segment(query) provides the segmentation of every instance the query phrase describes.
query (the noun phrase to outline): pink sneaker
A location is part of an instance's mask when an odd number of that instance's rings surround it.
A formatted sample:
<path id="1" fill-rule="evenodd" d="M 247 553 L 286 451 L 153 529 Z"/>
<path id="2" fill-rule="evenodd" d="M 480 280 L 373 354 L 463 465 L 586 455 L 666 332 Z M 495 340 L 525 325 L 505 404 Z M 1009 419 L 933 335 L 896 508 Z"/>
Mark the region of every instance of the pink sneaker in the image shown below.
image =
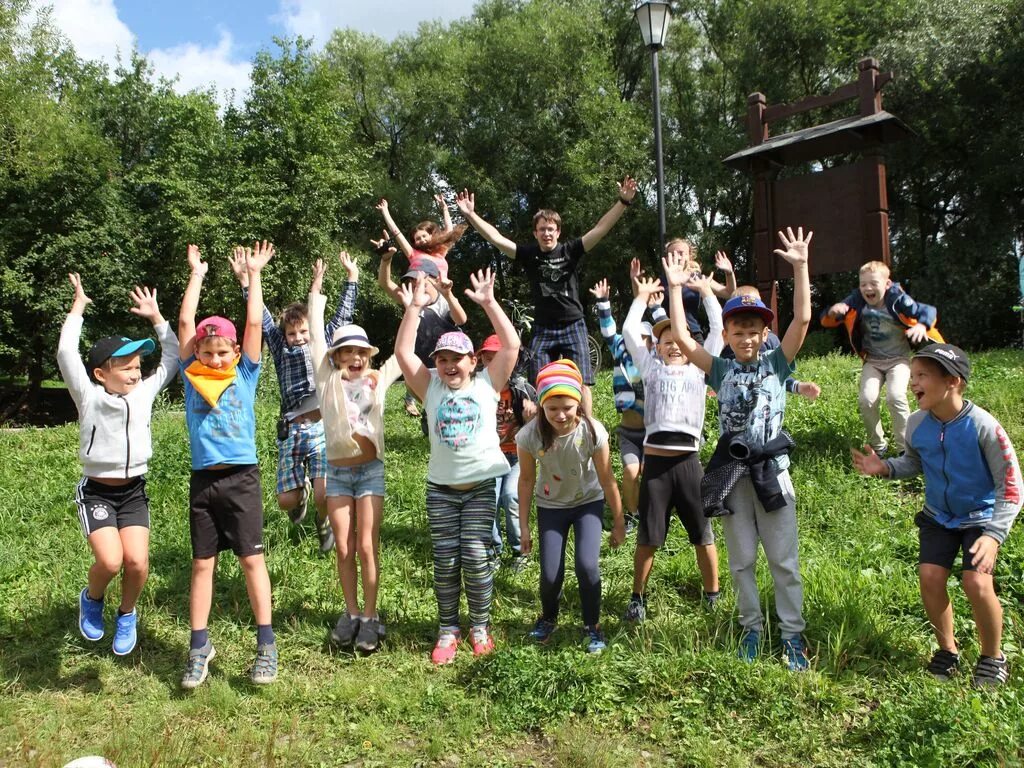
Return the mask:
<path id="1" fill-rule="evenodd" d="M 471 641 L 474 656 L 481 656 L 489 654 L 494 651 L 494 640 L 486 626 L 474 627 L 471 632 Z"/>
<path id="2" fill-rule="evenodd" d="M 434 665 L 444 665 L 453 663 L 461 637 L 459 630 L 442 630 L 439 634 L 437 642 L 431 654 L 431 660 Z"/>

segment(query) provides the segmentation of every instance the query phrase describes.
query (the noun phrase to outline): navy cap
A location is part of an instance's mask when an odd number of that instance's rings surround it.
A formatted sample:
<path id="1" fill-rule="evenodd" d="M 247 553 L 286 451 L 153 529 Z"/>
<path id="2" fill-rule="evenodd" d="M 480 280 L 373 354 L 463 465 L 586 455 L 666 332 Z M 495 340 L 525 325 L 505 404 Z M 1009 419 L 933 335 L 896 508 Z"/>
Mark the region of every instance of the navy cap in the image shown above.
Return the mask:
<path id="1" fill-rule="evenodd" d="M 748 295 L 735 296 L 726 301 L 722 314 L 724 320 L 733 315 L 744 313 L 751 313 L 759 315 L 763 320 L 766 326 L 771 324 L 774 319 L 774 314 L 771 309 L 767 307 L 759 297 Z"/>

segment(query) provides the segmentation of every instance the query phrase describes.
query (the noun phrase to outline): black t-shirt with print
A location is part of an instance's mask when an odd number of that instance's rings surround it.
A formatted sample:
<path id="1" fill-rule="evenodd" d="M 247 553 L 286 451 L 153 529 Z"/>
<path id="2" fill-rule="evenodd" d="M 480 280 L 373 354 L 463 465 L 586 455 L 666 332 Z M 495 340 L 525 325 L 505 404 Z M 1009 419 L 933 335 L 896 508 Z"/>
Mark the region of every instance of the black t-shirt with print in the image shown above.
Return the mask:
<path id="1" fill-rule="evenodd" d="M 530 282 L 533 301 L 535 308 L 535 324 L 544 327 L 564 327 L 584 317 L 584 312 L 579 296 L 579 284 L 578 265 L 584 253 L 582 239 L 576 239 L 563 243 L 558 243 L 549 253 L 542 252 L 538 243 L 516 244 L 516 261 L 522 265 Z"/>

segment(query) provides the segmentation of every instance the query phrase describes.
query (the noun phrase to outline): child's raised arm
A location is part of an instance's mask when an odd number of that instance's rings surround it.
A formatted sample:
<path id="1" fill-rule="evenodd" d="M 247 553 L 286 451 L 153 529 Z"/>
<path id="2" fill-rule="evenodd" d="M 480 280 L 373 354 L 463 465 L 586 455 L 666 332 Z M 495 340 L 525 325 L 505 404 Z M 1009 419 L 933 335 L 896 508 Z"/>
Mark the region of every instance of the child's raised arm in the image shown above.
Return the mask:
<path id="1" fill-rule="evenodd" d="M 811 305 L 808 262 L 808 248 L 814 233 L 809 230 L 805 236 L 801 226 L 795 236 L 791 228 L 787 228 L 786 233 L 778 232 L 785 249 L 775 249 L 775 253 L 790 263 L 794 271 L 794 316 L 781 342 L 784 355 L 790 363 L 794 361 L 804 341 L 811 319 Z"/>
<path id="2" fill-rule="evenodd" d="M 78 350 L 85 308 L 93 301 L 86 295 L 79 273 L 69 273 L 68 278 L 74 290 L 72 305 L 62 326 L 57 349 L 57 362 L 68 391 L 77 406 L 81 405 L 85 393 L 92 383 Z"/>
<path id="3" fill-rule="evenodd" d="M 453 283 L 450 279 L 438 277 L 437 280 L 437 290 L 444 298 L 448 304 L 452 322 L 458 326 L 464 325 L 468 321 L 468 316 L 464 308 L 453 290 Z"/>
<path id="4" fill-rule="evenodd" d="M 370 240 L 376 253 L 380 255 L 380 263 L 378 268 L 377 279 L 378 285 L 397 302 L 401 304 L 399 285 L 392 280 L 391 273 L 392 259 L 397 250 L 389 244 L 389 238 L 386 230 L 380 240 Z"/>
<path id="5" fill-rule="evenodd" d="M 161 357 L 157 368 L 142 382 L 142 386 L 149 387 L 154 394 L 168 384 L 177 375 L 178 343 L 176 337 L 167 324 L 158 306 L 156 289 L 145 287 L 135 286 L 130 295 L 135 306 L 130 308 L 131 312 L 150 321 L 154 327 L 160 343 Z"/>
<path id="6" fill-rule="evenodd" d="M 193 356 L 195 349 L 195 317 L 201 292 L 203 280 L 208 270 L 209 265 L 202 260 L 199 246 L 190 243 L 187 248 L 187 258 L 191 273 L 180 305 L 178 323 L 179 359 L 184 361 Z M 262 293 L 259 300 L 262 304 Z"/>
<path id="7" fill-rule="evenodd" d="M 682 287 L 691 278 L 687 266 L 678 255 L 672 254 L 662 259 L 663 267 L 669 285 L 667 291 L 669 295 L 670 307 L 671 328 L 677 343 L 690 361 L 707 374 L 711 371 L 714 357 L 694 340 L 688 329 L 682 295 Z"/>
<path id="8" fill-rule="evenodd" d="M 715 257 L 715 266 L 725 274 L 726 280 L 724 286 L 716 281 L 712 281 L 712 286 L 715 295 L 718 299 L 725 300 L 731 298 L 737 287 L 734 269 L 732 263 L 727 254 L 723 251 L 717 251 Z"/>
<path id="9" fill-rule="evenodd" d="M 488 375 L 496 392 L 500 393 L 505 387 L 518 359 L 521 341 L 513 325 L 494 296 L 494 286 L 495 276 L 489 268 L 470 275 L 472 289 L 466 289 L 465 294 L 482 308 L 491 322 L 493 328 L 501 343 L 501 349 L 497 351 L 487 369 Z"/>
<path id="10" fill-rule="evenodd" d="M 394 353 L 409 389 L 423 402 L 430 382 L 430 372 L 415 353 L 415 342 L 420 320 L 420 311 L 431 302 L 426 289 L 425 278 L 419 275 L 413 283 L 404 283 L 399 290 L 400 299 L 405 309 L 396 337 Z"/>
<path id="11" fill-rule="evenodd" d="M 582 242 L 584 251 L 589 252 L 604 238 L 621 217 L 636 195 L 637 187 L 636 181 L 627 175 L 618 186 L 618 198 L 612 206 L 599 220 L 590 231 L 583 235 Z"/>
<path id="12" fill-rule="evenodd" d="M 274 254 L 274 246 L 265 240 L 261 243 L 257 240 L 252 250 L 246 248 L 246 265 L 250 284 L 246 318 L 246 327 L 242 342 L 242 352 L 253 363 L 259 362 L 261 356 L 262 340 L 262 316 L 263 302 L 261 272 Z"/>
<path id="13" fill-rule="evenodd" d="M 384 219 L 387 230 L 391 233 L 397 243 L 405 256 L 409 257 L 413 250 L 411 245 L 398 227 L 390 214 L 388 202 L 385 198 L 381 198 L 375 207 L 380 211 Z"/>
<path id="14" fill-rule="evenodd" d="M 342 286 L 336 311 L 326 326 L 326 334 L 332 335 L 341 326 L 352 322 L 354 315 L 358 291 L 359 268 L 355 257 L 350 255 L 345 251 L 341 251 L 338 256 L 340 264 L 346 271 L 347 280 Z"/>
<path id="15" fill-rule="evenodd" d="M 441 212 L 443 228 L 444 233 L 451 232 L 454 228 L 450 213 L 445 198 L 440 194 L 435 194 L 434 198 Z"/>
<path id="16" fill-rule="evenodd" d="M 514 259 L 516 255 L 516 244 L 511 240 L 503 235 L 492 225 L 480 217 L 475 211 L 475 198 L 474 194 L 465 189 L 457 195 L 456 204 L 460 211 L 466 219 L 480 234 L 486 240 L 509 258 Z"/>

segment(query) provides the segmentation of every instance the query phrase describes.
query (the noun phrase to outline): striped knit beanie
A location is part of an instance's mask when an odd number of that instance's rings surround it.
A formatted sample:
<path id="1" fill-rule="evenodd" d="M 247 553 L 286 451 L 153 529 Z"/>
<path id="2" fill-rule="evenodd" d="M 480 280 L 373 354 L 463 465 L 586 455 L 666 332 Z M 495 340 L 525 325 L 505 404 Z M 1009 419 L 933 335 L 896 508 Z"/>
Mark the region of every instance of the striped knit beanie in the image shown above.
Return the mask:
<path id="1" fill-rule="evenodd" d="M 577 366 L 573 361 L 566 359 L 560 359 L 541 368 L 537 375 L 536 386 L 538 394 L 538 400 L 541 405 L 550 397 L 559 396 L 567 396 L 579 402 L 582 398 L 583 379 Z"/>

